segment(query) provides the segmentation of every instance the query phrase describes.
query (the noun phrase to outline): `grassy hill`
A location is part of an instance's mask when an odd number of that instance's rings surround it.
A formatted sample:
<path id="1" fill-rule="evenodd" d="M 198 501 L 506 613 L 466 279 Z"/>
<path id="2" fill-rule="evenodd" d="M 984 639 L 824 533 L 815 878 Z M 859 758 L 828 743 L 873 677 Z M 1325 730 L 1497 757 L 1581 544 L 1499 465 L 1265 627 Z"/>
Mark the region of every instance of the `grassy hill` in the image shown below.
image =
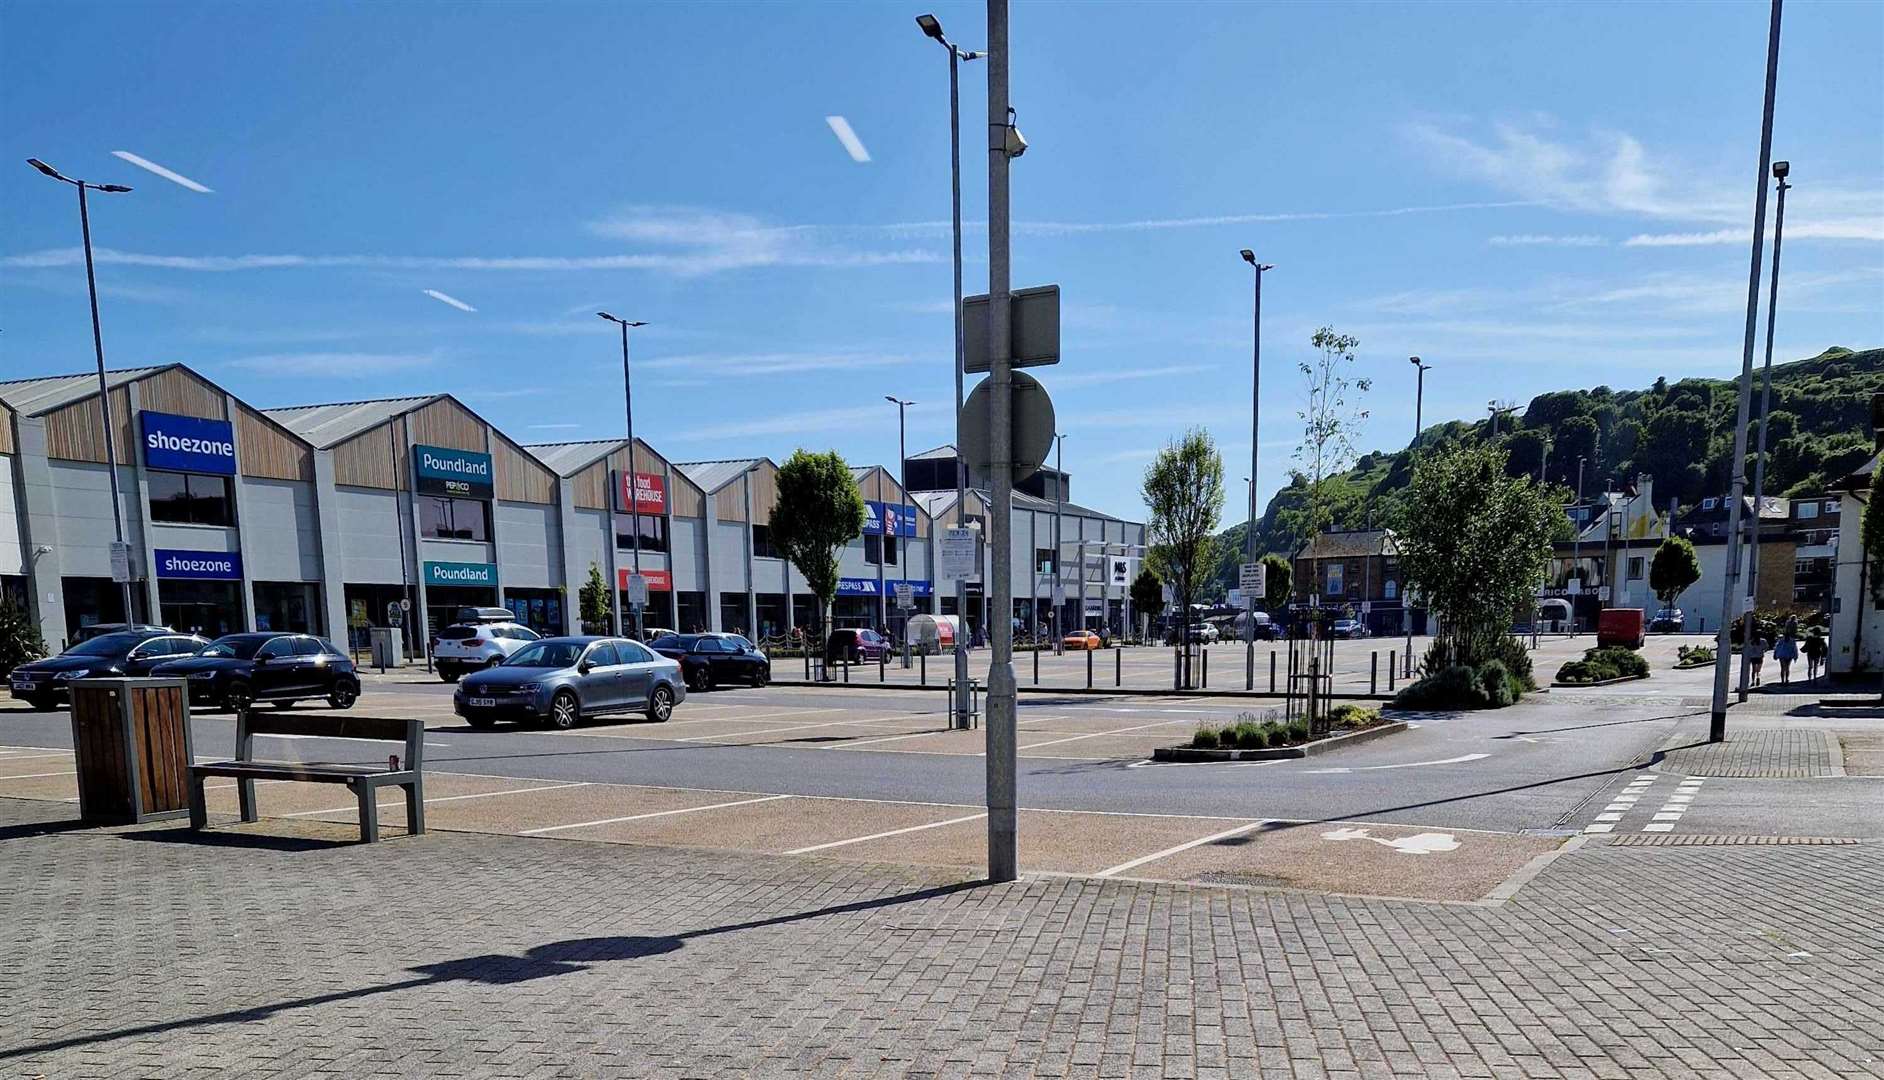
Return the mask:
<path id="1" fill-rule="evenodd" d="M 1671 383 L 1662 378 L 1646 389 L 1618 391 L 1607 386 L 1553 391 L 1535 396 L 1522 412 L 1501 421 L 1499 435 L 1491 437 L 1488 420 L 1443 422 L 1420 431 L 1415 447 L 1492 441 L 1508 450 L 1510 473 L 1543 477 L 1569 491 L 1576 486 L 1578 457 L 1584 458 L 1583 490 L 1586 496 L 1645 473 L 1653 477 L 1658 502 L 1676 496 L 1685 504 L 1729 488 L 1737 387 L 1735 379 L 1690 378 Z M 1794 496 L 1812 494 L 1861 465 L 1871 454 L 1869 402 L 1873 393 L 1884 392 L 1884 349 L 1852 350 L 1836 346 L 1814 357 L 1773 366 L 1766 492 Z M 1411 448 L 1366 454 L 1332 482 L 1336 527 L 1357 528 L 1384 521 L 1409 478 Z M 1259 550 L 1291 552 L 1301 540 L 1279 524 L 1279 511 L 1301 506 L 1305 486 L 1299 477 L 1271 499 L 1258 525 Z M 1221 535 L 1234 551 L 1243 549 L 1247 528 L 1241 521 Z M 1219 569 L 1215 584 L 1218 595 L 1232 585 L 1235 558 Z M 1748 476 L 1750 481 L 1756 428 L 1749 436 Z M 1757 418 L 1760 385 L 1756 368 L 1754 414 Z"/>

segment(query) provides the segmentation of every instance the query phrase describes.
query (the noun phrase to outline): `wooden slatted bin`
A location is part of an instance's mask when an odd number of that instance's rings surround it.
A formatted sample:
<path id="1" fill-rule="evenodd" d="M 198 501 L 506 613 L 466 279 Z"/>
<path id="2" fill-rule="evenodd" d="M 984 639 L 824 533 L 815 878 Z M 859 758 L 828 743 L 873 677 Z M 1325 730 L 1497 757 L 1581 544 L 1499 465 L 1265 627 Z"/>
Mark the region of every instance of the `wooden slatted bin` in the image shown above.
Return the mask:
<path id="1" fill-rule="evenodd" d="M 188 815 L 189 766 L 192 762 L 187 680 L 160 678 L 80 679 L 71 684 L 71 711 L 81 818 L 89 822 L 124 824 L 183 817 Z"/>

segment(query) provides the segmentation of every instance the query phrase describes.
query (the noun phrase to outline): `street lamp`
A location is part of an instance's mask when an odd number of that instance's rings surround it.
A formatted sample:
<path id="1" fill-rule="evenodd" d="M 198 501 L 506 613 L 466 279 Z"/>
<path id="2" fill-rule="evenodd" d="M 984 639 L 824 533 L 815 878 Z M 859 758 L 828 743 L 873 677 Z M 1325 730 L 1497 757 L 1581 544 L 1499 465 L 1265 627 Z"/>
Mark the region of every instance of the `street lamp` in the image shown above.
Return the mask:
<path id="1" fill-rule="evenodd" d="M 1501 414 L 1509 414 L 1515 412 L 1518 406 L 1514 405 L 1501 406 L 1493 399 L 1488 402 L 1488 413 L 1490 417 L 1490 436 L 1495 437 L 1498 432 L 1498 419 Z"/>
<path id="2" fill-rule="evenodd" d="M 128 550 L 125 546 L 125 532 L 115 453 L 115 440 L 104 359 L 86 191 L 94 190 L 106 193 L 129 193 L 131 187 L 114 184 L 96 184 L 68 177 L 40 159 L 29 158 L 27 163 L 46 176 L 77 187 L 87 278 L 104 444 L 107 460 L 115 533 L 115 550 L 125 550 L 128 570 Z M 127 626 L 137 621 L 133 613 L 130 581 L 128 573 L 125 580 L 120 582 L 124 619 Z"/>
<path id="3" fill-rule="evenodd" d="M 947 49 L 949 57 L 952 213 L 954 377 L 956 432 L 956 521 L 958 527 L 966 527 L 966 480 L 961 448 L 960 414 L 962 410 L 964 387 L 964 349 L 962 331 L 962 249 L 959 108 L 959 62 L 980 58 L 980 53 L 963 50 L 949 42 L 938 19 L 932 14 L 922 14 L 916 20 L 923 33 Z M 958 576 L 955 584 L 957 617 L 960 624 L 954 639 L 955 686 L 953 727 L 966 728 L 970 725 L 969 672 L 967 633 L 967 578 Z"/>
<path id="4" fill-rule="evenodd" d="M 1416 389 L 1416 419 L 1414 444 L 1416 445 L 1421 434 L 1423 425 L 1422 420 L 1423 396 L 1423 378 L 1426 371 L 1431 369 L 1432 365 L 1424 363 L 1419 356 L 1410 356 L 1408 361 L 1416 367 L 1417 374 Z"/>
<path id="5" fill-rule="evenodd" d="M 1251 475 L 1247 503 L 1247 563 L 1257 562 L 1256 529 L 1257 508 L 1254 490 L 1254 478 L 1259 475 L 1258 467 L 1260 388 L 1260 335 L 1261 291 L 1263 272 L 1274 268 L 1273 264 L 1260 264 L 1251 249 L 1242 249 L 1239 256 L 1254 269 L 1252 353 Z M 1253 650 L 1255 627 L 1253 615 L 1246 619 L 1246 639 L 1249 649 Z M 1252 613 L 1255 606 L 1252 600 L 1246 597 L 1246 605 Z"/>
<path id="6" fill-rule="evenodd" d="M 1571 601 L 1572 608 L 1571 633 L 1574 638 L 1577 630 L 1577 600 L 1581 596 L 1584 577 L 1580 561 L 1580 547 L 1584 524 L 1580 513 L 1583 497 L 1584 470 L 1587 459 L 1585 455 L 1579 455 L 1578 460 L 1575 504 L 1579 510 L 1573 542 L 1573 570 L 1578 587 Z"/>
<path id="7" fill-rule="evenodd" d="M 891 395 L 885 395 L 885 400 L 897 406 L 899 419 L 898 483 L 900 489 L 906 491 L 906 408 L 917 403 L 912 400 L 901 399 Z M 908 637 L 907 633 L 909 613 L 905 608 L 903 617 L 904 667 L 908 668 L 910 661 Z M 907 552 L 899 549 L 899 581 L 907 582 Z M 882 565 L 882 554 L 887 551 L 891 533 L 887 528 L 880 542 L 879 565 Z M 901 497 L 899 497 L 899 507 L 894 519 L 899 529 L 902 513 Z M 888 526 L 890 522 L 885 520 L 884 525 Z M 899 536 L 897 543 L 901 547 Z"/>
<path id="8" fill-rule="evenodd" d="M 648 325 L 645 321 L 635 321 L 623 319 L 606 312 L 597 312 L 598 316 L 620 326 L 624 383 L 625 407 L 629 467 L 626 490 L 631 527 L 634 576 L 640 577 L 640 531 L 639 491 L 635 471 L 636 454 L 633 425 L 631 372 L 629 361 L 629 328 Z M 642 617 L 641 606 L 637 604 L 634 609 L 635 623 L 634 637 L 638 640 L 642 637 Z M 621 633 L 619 603 L 610 606 L 615 609 L 616 633 Z"/>
<path id="9" fill-rule="evenodd" d="M 1754 500 L 1749 544 L 1748 609 L 1756 607 L 1760 562 L 1760 538 L 1764 491 L 1764 476 L 1771 394 L 1771 370 L 1786 192 L 1790 189 L 1788 160 L 1772 163 L 1771 171 L 1776 183 L 1776 202 L 1772 261 L 1765 341 L 1765 353 L 1755 465 Z M 1745 702 L 1748 692 L 1748 671 L 1743 663 L 1738 690 L 1739 701 Z"/>
<path id="10" fill-rule="evenodd" d="M 1416 409 L 1415 434 L 1413 442 L 1409 447 L 1409 455 L 1416 449 L 1423 430 L 1423 382 L 1425 372 L 1433 366 L 1425 363 L 1416 355 L 1408 358 L 1409 363 L 1416 367 Z M 1405 672 L 1410 678 L 1412 670 L 1412 643 L 1411 602 L 1407 595 L 1407 583 L 1402 572 L 1401 591 L 1401 600 L 1406 637 L 1404 661 L 1406 665 Z"/>

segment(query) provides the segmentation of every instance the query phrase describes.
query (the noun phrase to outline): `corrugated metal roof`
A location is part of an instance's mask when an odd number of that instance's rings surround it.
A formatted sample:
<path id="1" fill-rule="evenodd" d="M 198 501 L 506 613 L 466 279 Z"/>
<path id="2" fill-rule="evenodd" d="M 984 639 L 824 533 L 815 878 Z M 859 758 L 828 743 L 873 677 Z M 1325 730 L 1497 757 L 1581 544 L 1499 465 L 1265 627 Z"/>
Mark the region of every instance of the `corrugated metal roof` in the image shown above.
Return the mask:
<path id="1" fill-rule="evenodd" d="M 285 407 L 263 410 L 263 414 L 320 448 L 331 447 L 390 419 L 412 411 L 447 395 L 432 395 Z"/>
<path id="2" fill-rule="evenodd" d="M 627 438 L 618 438 L 559 443 L 528 444 L 522 447 L 559 476 L 565 477 L 574 475 L 600 459 L 611 454 L 627 445 Z"/>
<path id="3" fill-rule="evenodd" d="M 23 415 L 34 416 L 55 410 L 97 393 L 97 375 L 93 372 L 34 378 L 0 382 L 0 401 Z M 107 386 L 114 388 L 164 370 L 182 365 L 170 364 L 106 371 Z"/>
<path id="4" fill-rule="evenodd" d="M 941 460 L 954 459 L 959 456 L 954 445 L 950 444 L 944 444 L 934 448 L 909 455 L 909 460 L 921 460 L 936 459 Z"/>
<path id="5" fill-rule="evenodd" d="M 674 467 L 706 493 L 713 493 L 747 473 L 769 459 L 763 457 L 712 461 L 674 463 Z"/>

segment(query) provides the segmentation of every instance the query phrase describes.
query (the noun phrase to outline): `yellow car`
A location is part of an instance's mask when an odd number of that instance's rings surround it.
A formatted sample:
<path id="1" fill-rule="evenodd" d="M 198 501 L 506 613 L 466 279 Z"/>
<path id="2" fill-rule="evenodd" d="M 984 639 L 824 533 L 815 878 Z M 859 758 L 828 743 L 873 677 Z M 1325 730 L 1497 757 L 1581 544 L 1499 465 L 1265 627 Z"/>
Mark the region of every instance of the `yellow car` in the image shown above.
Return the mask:
<path id="1" fill-rule="evenodd" d="M 1089 631 L 1074 631 L 1063 638 L 1063 646 L 1068 649 L 1081 650 L 1100 650 L 1103 646 L 1102 640 L 1097 632 Z"/>

